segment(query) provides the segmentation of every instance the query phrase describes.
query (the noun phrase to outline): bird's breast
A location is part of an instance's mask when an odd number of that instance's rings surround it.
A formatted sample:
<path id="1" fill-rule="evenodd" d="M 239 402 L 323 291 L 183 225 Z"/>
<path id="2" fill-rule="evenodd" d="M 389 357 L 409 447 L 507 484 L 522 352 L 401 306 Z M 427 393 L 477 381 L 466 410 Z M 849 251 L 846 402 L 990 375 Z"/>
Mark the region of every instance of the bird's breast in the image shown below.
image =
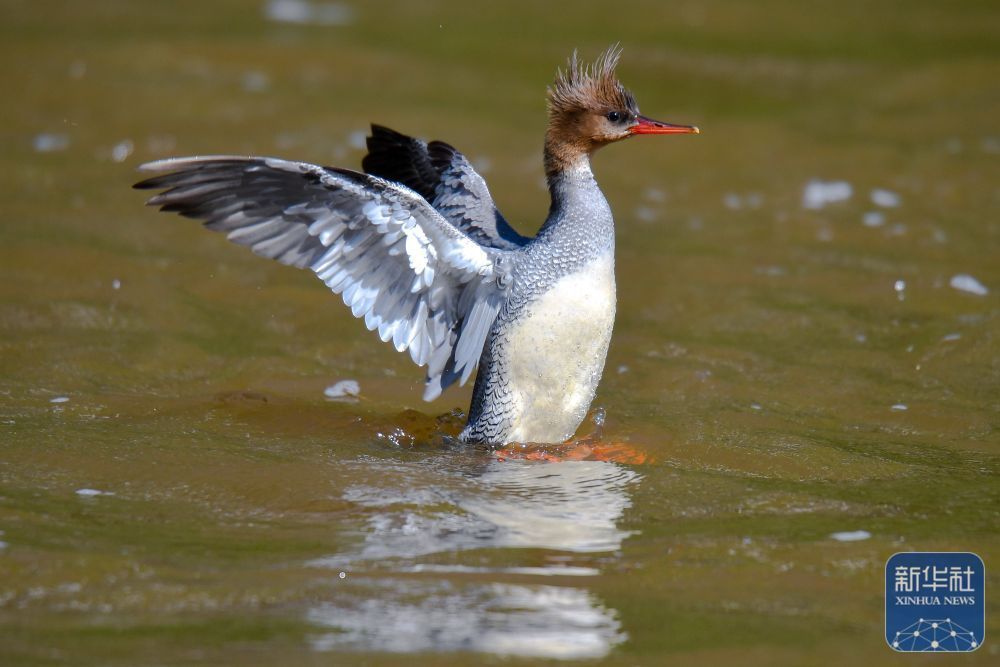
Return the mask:
<path id="1" fill-rule="evenodd" d="M 586 415 L 601 377 L 612 332 L 616 307 L 616 293 L 613 252 L 609 251 L 559 279 L 541 294 L 535 297 L 511 325 L 504 352 L 514 412 L 510 442 L 562 442 L 571 437 Z"/>

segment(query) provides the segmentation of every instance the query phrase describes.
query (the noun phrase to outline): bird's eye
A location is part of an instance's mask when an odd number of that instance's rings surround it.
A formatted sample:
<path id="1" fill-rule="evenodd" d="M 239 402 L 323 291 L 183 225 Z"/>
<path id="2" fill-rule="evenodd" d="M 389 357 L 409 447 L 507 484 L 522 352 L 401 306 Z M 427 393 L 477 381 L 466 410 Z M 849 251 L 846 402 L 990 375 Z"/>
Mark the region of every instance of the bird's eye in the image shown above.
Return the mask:
<path id="1" fill-rule="evenodd" d="M 607 119 L 614 123 L 618 123 L 622 121 L 624 117 L 624 113 L 617 111 L 612 111 L 606 114 Z"/>

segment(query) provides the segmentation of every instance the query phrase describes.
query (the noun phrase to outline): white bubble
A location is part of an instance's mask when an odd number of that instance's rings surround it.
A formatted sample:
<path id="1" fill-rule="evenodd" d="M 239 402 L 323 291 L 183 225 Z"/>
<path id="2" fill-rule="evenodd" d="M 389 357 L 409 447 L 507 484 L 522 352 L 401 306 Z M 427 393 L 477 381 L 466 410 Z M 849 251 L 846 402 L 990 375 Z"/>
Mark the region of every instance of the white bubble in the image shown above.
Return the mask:
<path id="1" fill-rule="evenodd" d="M 329 386 L 324 390 L 324 394 L 327 398 L 336 400 L 345 399 L 349 400 L 358 397 L 360 393 L 360 386 L 357 381 L 350 379 L 345 379 L 337 382 Z"/>
<path id="2" fill-rule="evenodd" d="M 816 210 L 821 209 L 828 204 L 849 200 L 854 192 L 852 186 L 847 181 L 822 181 L 814 178 L 808 182 L 803 190 L 802 204 L 804 208 Z"/>
<path id="3" fill-rule="evenodd" d="M 663 190 L 653 187 L 648 187 L 643 191 L 643 196 L 649 201 L 658 203 L 666 201 L 666 196 Z"/>
<path id="4" fill-rule="evenodd" d="M 871 191 L 870 196 L 872 202 L 878 206 L 889 208 L 893 208 L 898 207 L 901 203 L 901 197 L 896 193 L 886 189 L 876 188 Z"/>
<path id="5" fill-rule="evenodd" d="M 651 206 L 641 205 L 636 207 L 634 214 L 637 219 L 642 222 L 654 222 L 659 216 L 657 210 Z"/>
<path id="6" fill-rule="evenodd" d="M 68 148 L 70 144 L 69 138 L 66 134 L 47 133 L 42 133 L 35 136 L 33 143 L 34 150 L 38 152 L 56 152 L 64 150 Z"/>
<path id="7" fill-rule="evenodd" d="M 885 224 L 885 216 L 881 212 L 875 211 L 869 211 L 864 214 L 862 220 L 863 224 L 867 227 L 879 227 Z"/>
<path id="8" fill-rule="evenodd" d="M 864 530 L 858 530 L 854 531 L 845 531 L 832 533 L 829 538 L 842 542 L 862 541 L 871 538 L 871 533 Z"/>
<path id="9" fill-rule="evenodd" d="M 248 92 L 262 92 L 268 89 L 270 83 L 270 79 L 265 73 L 257 71 L 248 71 L 243 74 L 241 83 L 244 90 Z"/>
<path id="10" fill-rule="evenodd" d="M 975 278 L 968 274 L 957 274 L 951 278 L 949 283 L 951 287 L 957 290 L 966 292 L 980 296 L 984 296 L 988 294 L 989 290 Z"/>
<path id="11" fill-rule="evenodd" d="M 112 160 L 119 163 L 124 162 L 132 153 L 134 149 L 134 143 L 129 139 L 125 139 L 118 143 L 112 148 L 111 155 Z"/>
<path id="12" fill-rule="evenodd" d="M 264 10 L 266 18 L 278 22 L 319 25 L 346 25 L 353 22 L 354 12 L 352 8 L 344 3 L 332 2 L 311 2 L 307 0 L 270 0 L 265 5 Z"/>

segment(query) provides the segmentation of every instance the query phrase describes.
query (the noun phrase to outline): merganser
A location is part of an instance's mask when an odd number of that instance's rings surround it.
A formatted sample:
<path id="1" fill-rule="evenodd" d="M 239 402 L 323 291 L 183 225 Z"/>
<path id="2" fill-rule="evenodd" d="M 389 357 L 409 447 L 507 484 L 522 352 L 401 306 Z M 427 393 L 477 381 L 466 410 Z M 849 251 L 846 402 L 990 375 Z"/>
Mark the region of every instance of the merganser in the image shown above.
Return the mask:
<path id="1" fill-rule="evenodd" d="M 467 423 L 459 437 L 463 442 L 499 445 L 519 442 L 560 443 L 571 438 L 587 414 L 602 374 L 615 316 L 614 223 L 611 210 L 591 171 L 590 157 L 598 148 L 636 135 L 698 133 L 698 127 L 662 123 L 640 115 L 635 99 L 614 74 L 622 50 L 616 46 L 607 50 L 590 66 L 579 63 L 575 52 L 547 90 L 548 125 L 544 146 L 544 167 L 552 202 L 547 219 L 534 238 L 519 235 L 496 209 L 485 181 L 458 150 L 440 141 L 425 142 L 373 124 L 362 172 L 266 157 L 207 156 L 166 159 L 141 165 L 140 170 L 163 173 L 136 184 L 136 188 L 165 190 L 146 203 L 204 221 L 206 227 L 261 255 L 294 267 L 311 269 L 370 329 L 427 370 L 424 400 L 431 401 L 456 380 L 463 385 L 479 366 Z"/>

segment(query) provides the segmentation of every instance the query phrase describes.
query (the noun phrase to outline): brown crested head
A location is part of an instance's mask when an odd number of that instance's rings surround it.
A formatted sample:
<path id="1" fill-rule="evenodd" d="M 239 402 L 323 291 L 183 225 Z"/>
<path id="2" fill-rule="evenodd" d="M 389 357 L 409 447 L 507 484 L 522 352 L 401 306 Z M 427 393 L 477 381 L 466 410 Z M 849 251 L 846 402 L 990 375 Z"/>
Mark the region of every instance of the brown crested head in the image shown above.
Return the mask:
<path id="1" fill-rule="evenodd" d="M 696 127 L 672 125 L 651 120 L 640 115 L 634 96 L 616 77 L 615 70 L 622 52 L 620 45 L 614 45 L 601 54 L 592 64 L 584 64 L 579 61 L 575 51 L 568 61 L 566 70 L 559 70 L 553 84 L 547 89 L 548 125 L 546 136 L 546 171 L 549 175 L 569 167 L 604 145 L 638 134 L 699 133 Z"/>
<path id="2" fill-rule="evenodd" d="M 549 133 L 562 143 L 576 144 L 588 153 L 605 144 L 628 136 L 628 122 L 639 114 L 634 96 L 620 83 L 615 74 L 615 68 L 622 52 L 618 45 L 611 47 L 599 56 L 595 62 L 589 65 L 580 62 L 575 51 L 568 61 L 566 70 L 558 70 L 554 83 L 547 90 Z"/>

